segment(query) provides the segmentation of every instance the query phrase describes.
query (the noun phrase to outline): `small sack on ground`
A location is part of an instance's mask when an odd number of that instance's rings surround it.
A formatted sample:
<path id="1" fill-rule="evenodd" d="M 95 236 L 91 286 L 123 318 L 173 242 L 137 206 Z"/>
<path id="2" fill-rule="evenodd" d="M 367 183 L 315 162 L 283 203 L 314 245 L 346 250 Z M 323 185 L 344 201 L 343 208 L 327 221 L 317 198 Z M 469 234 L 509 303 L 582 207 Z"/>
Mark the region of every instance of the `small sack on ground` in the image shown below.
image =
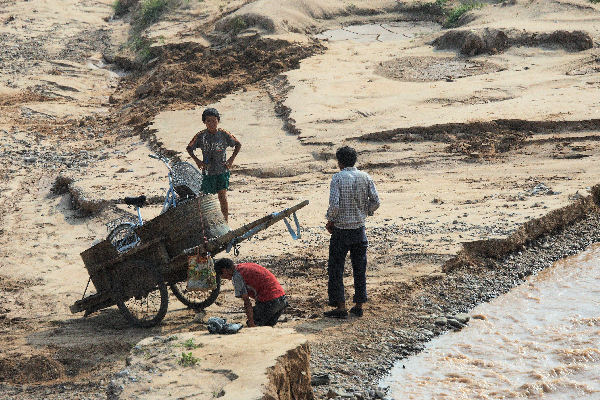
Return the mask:
<path id="1" fill-rule="evenodd" d="M 238 323 L 227 323 L 225 318 L 217 317 L 210 317 L 207 322 L 207 328 L 210 334 L 234 334 L 238 332 L 242 327 L 242 325 Z"/>
<path id="2" fill-rule="evenodd" d="M 214 262 L 211 256 L 204 256 L 196 255 L 188 258 L 188 272 L 187 291 L 208 291 L 213 290 L 217 287 L 216 280 L 216 275 L 214 269 Z"/>

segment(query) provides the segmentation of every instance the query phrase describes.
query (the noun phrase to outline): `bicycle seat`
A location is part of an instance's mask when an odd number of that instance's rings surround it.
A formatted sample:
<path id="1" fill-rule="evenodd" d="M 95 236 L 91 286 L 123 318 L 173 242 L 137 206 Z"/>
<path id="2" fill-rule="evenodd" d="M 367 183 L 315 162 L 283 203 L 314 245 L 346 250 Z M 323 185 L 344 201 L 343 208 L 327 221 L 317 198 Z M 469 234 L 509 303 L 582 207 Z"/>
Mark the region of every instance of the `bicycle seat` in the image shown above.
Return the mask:
<path id="1" fill-rule="evenodd" d="M 145 205 L 146 201 L 146 196 L 144 195 L 140 195 L 142 196 L 134 197 L 126 197 L 124 198 L 124 202 L 125 204 L 134 206 L 138 207 L 142 207 Z"/>

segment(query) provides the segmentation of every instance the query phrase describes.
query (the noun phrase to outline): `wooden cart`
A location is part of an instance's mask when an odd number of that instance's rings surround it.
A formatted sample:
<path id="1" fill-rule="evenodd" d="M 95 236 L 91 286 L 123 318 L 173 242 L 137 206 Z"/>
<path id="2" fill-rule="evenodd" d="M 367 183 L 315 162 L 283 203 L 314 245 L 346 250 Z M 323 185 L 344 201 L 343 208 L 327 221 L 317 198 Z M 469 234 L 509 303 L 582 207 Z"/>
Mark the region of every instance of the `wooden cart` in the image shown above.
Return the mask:
<path id="1" fill-rule="evenodd" d="M 168 285 L 179 300 L 190 308 L 203 309 L 215 302 L 220 290 L 220 280 L 218 276 L 215 290 L 204 292 L 189 292 L 185 290 L 187 278 L 188 256 L 208 252 L 213 256 L 225 250 L 229 251 L 243 241 L 281 220 L 285 221 L 291 234 L 293 231 L 287 219 L 293 216 L 298 228 L 295 212 L 310 202 L 304 201 L 294 206 L 266 216 L 232 231 L 223 220 L 216 197 L 208 194 L 185 202 L 134 229 L 141 240 L 137 246 L 121 254 L 107 239 L 80 253 L 96 292 L 75 302 L 70 308 L 72 313 L 84 312 L 86 316 L 96 311 L 116 305 L 128 321 L 134 326 L 149 327 L 159 324 L 165 316 L 168 306 Z"/>

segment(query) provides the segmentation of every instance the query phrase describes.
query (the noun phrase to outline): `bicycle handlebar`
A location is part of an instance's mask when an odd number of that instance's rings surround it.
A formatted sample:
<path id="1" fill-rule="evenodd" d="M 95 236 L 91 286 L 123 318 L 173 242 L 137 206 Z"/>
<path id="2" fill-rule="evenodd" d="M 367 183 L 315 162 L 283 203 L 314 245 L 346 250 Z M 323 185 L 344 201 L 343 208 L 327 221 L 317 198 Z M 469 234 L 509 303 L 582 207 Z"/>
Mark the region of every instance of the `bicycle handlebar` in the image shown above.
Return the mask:
<path id="1" fill-rule="evenodd" d="M 156 159 L 161 161 L 165 164 L 169 171 L 170 172 L 172 172 L 170 165 L 170 159 L 163 155 L 157 154 L 149 154 L 148 156 L 151 158 Z"/>

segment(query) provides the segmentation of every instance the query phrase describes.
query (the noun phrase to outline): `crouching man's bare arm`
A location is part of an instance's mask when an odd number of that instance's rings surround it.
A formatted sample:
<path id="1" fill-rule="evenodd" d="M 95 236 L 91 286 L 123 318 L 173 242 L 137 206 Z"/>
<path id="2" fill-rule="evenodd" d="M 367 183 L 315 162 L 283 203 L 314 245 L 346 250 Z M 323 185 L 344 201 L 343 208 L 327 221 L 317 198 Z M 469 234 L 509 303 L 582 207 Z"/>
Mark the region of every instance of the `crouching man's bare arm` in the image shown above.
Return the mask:
<path id="1" fill-rule="evenodd" d="M 253 310 L 252 304 L 248 294 L 243 294 L 242 298 L 244 302 L 244 306 L 247 318 L 247 326 L 250 327 L 256 327 L 256 325 L 254 321 Z"/>

